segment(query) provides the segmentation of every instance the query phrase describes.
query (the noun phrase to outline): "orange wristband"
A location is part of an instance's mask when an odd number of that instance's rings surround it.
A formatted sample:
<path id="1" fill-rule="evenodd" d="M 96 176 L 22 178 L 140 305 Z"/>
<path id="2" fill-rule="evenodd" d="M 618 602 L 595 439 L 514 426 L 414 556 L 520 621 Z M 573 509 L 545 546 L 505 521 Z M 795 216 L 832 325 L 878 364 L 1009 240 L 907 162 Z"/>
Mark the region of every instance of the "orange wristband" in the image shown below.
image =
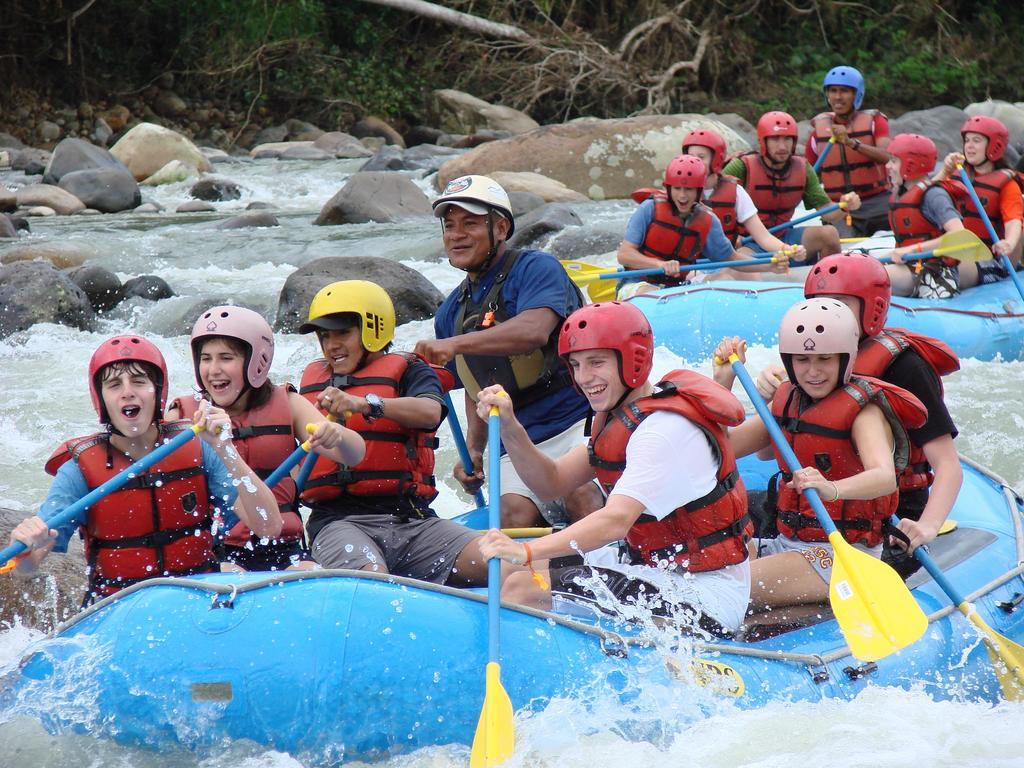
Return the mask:
<path id="1" fill-rule="evenodd" d="M 527 542 L 523 542 L 524 549 L 526 553 L 526 558 L 524 565 L 528 567 L 533 581 L 540 589 L 545 590 L 550 589 L 550 585 L 543 575 L 535 570 L 532 564 L 533 559 L 532 550 Z"/>
<path id="2" fill-rule="evenodd" d="M 526 558 L 523 565 L 531 566 L 533 560 L 532 551 L 528 543 L 523 542 L 524 549 L 526 553 Z"/>

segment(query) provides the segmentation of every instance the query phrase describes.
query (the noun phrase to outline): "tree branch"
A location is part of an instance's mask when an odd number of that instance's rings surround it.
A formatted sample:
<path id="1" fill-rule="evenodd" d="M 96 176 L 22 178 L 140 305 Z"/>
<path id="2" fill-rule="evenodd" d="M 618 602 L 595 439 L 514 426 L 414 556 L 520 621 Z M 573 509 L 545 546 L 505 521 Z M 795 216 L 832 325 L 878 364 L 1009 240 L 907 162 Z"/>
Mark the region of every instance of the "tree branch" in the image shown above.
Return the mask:
<path id="1" fill-rule="evenodd" d="M 528 43 L 536 42 L 532 36 L 518 27 L 495 22 L 472 15 L 450 9 L 422 0 L 364 0 L 362 1 L 411 13 L 443 23 L 467 29 L 487 37 L 515 40 Z"/>

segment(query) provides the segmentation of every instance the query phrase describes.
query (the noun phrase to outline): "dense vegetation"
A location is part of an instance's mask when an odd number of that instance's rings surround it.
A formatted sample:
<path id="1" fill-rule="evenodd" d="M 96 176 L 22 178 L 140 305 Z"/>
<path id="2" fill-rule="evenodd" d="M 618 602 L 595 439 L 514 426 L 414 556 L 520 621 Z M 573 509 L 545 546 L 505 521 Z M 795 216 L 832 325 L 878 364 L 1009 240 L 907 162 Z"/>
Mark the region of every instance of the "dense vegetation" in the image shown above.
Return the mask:
<path id="1" fill-rule="evenodd" d="M 113 103 L 145 90 L 167 73 L 174 74 L 174 90 L 189 100 L 203 99 L 241 107 L 259 123 L 299 116 L 327 128 L 343 127 L 364 114 L 378 114 L 405 124 L 427 121 L 430 90 L 455 86 L 486 99 L 526 109 L 543 123 L 582 115 L 616 116 L 642 111 L 737 111 L 751 118 L 764 108 L 784 106 L 802 117 L 819 110 L 821 74 L 837 63 L 852 63 L 868 75 L 869 103 L 896 112 L 943 103 L 963 104 L 990 97 L 1016 101 L 1024 74 L 1024 58 L 1014 53 L 1024 37 L 1024 5 L 1002 1 L 792 0 L 786 3 L 746 0 L 538 0 L 510 4 L 496 0 L 446 0 L 442 5 L 522 28 L 536 43 L 503 42 L 369 2 L 324 0 L 8 0 L 0 22 L 1 107 L 6 115 L 21 102 L 37 96 L 55 105 L 104 100 Z M 692 61 L 656 86 L 656 81 L 675 61 Z M 660 19 L 639 31 L 636 27 L 648 19 Z"/>

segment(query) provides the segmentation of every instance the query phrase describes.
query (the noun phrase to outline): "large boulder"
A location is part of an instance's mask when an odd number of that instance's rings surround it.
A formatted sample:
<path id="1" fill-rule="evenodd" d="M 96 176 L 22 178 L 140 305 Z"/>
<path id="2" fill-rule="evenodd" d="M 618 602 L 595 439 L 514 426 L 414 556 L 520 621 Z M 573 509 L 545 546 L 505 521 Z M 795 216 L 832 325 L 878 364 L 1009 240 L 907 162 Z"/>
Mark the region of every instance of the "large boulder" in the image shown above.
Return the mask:
<path id="1" fill-rule="evenodd" d="M 201 172 L 209 172 L 212 166 L 195 144 L 179 133 L 152 123 L 140 123 L 127 132 L 110 150 L 112 155 L 126 165 L 136 180 L 141 181 L 151 176 L 175 159 Z"/>
<path id="2" fill-rule="evenodd" d="M 510 247 L 520 249 L 543 248 L 553 235 L 571 227 L 578 227 L 582 225 L 582 219 L 565 203 L 552 203 L 533 210 L 517 219 L 515 232 L 509 242 Z"/>
<path id="3" fill-rule="evenodd" d="M 79 138 L 68 138 L 61 141 L 54 149 L 45 170 L 43 179 L 44 183 L 57 185 L 66 174 L 77 171 L 95 169 L 115 169 L 130 175 L 128 168 L 107 150 Z"/>
<path id="4" fill-rule="evenodd" d="M 908 112 L 890 121 L 890 135 L 894 137 L 901 133 L 915 133 L 930 137 L 935 143 L 938 150 L 938 163 L 950 152 L 958 152 L 962 150 L 962 141 L 960 129 L 967 118 L 966 112 L 958 108 L 946 105 Z"/>
<path id="5" fill-rule="evenodd" d="M 153 275 L 141 275 L 128 280 L 123 284 L 122 291 L 125 299 L 135 297 L 155 301 L 171 298 L 177 295 L 163 278 Z"/>
<path id="6" fill-rule="evenodd" d="M 56 323 L 91 330 L 94 319 L 94 313 L 86 293 L 49 262 L 31 261 L 0 265 L 0 338 L 25 330 L 37 323 Z"/>
<path id="7" fill-rule="evenodd" d="M 438 119 L 438 125 L 446 132 L 460 134 L 471 134 L 481 129 L 506 130 L 515 135 L 529 132 L 539 127 L 537 122 L 521 111 L 505 106 L 491 104 L 467 93 L 453 89 L 442 89 L 433 91 L 433 107 Z"/>
<path id="8" fill-rule="evenodd" d="M 287 279 L 280 295 L 274 330 L 295 334 L 308 316 L 310 302 L 318 291 L 333 282 L 352 279 L 368 280 L 381 286 L 391 298 L 395 307 L 397 324 L 432 318 L 444 298 L 438 289 L 418 272 L 397 262 L 385 258 L 360 256 L 356 257 L 327 257 L 314 260 L 292 273 Z"/>
<path id="9" fill-rule="evenodd" d="M 29 207 L 44 206 L 50 208 L 60 215 L 70 215 L 86 209 L 86 205 L 74 195 L 56 186 L 45 184 L 32 184 L 18 189 L 16 194 L 19 207 Z"/>
<path id="10" fill-rule="evenodd" d="M 95 168 L 74 171 L 64 174 L 59 183 L 60 188 L 72 194 L 84 203 L 88 208 L 107 213 L 113 213 L 136 208 L 141 202 L 141 195 L 138 184 L 128 171 L 122 167 Z"/>
<path id="11" fill-rule="evenodd" d="M 561 182 L 539 174 L 530 172 L 517 172 L 499 171 L 491 174 L 492 178 L 508 192 L 532 193 L 538 195 L 547 202 L 582 202 L 590 199 L 585 195 L 568 188 Z"/>
<path id="12" fill-rule="evenodd" d="M 347 133 L 336 131 L 323 134 L 313 142 L 313 146 L 331 154 L 336 158 L 355 158 L 370 157 L 373 153 L 355 137 Z"/>
<path id="13" fill-rule="evenodd" d="M 0 253 L 0 264 L 9 264 L 25 261 L 47 261 L 59 269 L 64 269 L 80 266 L 96 255 L 92 250 L 82 246 L 80 242 L 61 242 L 31 243 L 7 249 Z M 17 226 L 18 221 L 11 221 Z"/>
<path id="14" fill-rule="evenodd" d="M 106 268 L 93 264 L 88 264 L 67 270 L 68 278 L 85 292 L 94 310 L 99 314 L 108 311 L 117 305 L 123 299 L 122 284 L 118 276 Z"/>
<path id="15" fill-rule="evenodd" d="M 405 148 L 405 142 L 400 133 L 383 119 L 375 116 L 367 116 L 353 125 L 350 132 L 352 136 L 361 139 L 371 137 L 383 138 L 387 144 L 392 144 Z"/>
<path id="16" fill-rule="evenodd" d="M 617 251 L 624 234 L 618 230 L 584 227 L 570 227 L 556 234 L 546 245 L 545 250 L 561 260 L 572 260 L 589 258 Z"/>
<path id="17" fill-rule="evenodd" d="M 631 192 L 638 187 L 662 185 L 664 171 L 671 159 L 679 154 L 683 137 L 692 129 L 709 128 L 720 133 L 726 141 L 728 153 L 751 149 L 750 145 L 734 131 L 716 120 L 693 114 L 681 114 L 604 120 L 582 120 L 560 125 L 545 126 L 525 134 L 480 145 L 467 153 L 444 164 L 438 173 L 437 184 L 440 189 L 453 178 L 467 174 L 489 174 L 499 171 L 527 171 L 542 174 L 594 199 L 628 198 Z"/>
<path id="18" fill-rule="evenodd" d="M 408 177 L 399 174 L 384 172 L 354 173 L 344 185 L 324 206 L 314 223 L 318 225 L 375 222 L 394 222 L 421 216 L 430 216 L 432 212 L 428 198 Z"/>
<path id="19" fill-rule="evenodd" d="M 214 202 L 237 200 L 241 198 L 242 191 L 240 186 L 235 182 L 224 177 L 210 175 L 212 176 L 205 176 L 193 185 L 189 191 L 189 196 L 195 199 Z"/>

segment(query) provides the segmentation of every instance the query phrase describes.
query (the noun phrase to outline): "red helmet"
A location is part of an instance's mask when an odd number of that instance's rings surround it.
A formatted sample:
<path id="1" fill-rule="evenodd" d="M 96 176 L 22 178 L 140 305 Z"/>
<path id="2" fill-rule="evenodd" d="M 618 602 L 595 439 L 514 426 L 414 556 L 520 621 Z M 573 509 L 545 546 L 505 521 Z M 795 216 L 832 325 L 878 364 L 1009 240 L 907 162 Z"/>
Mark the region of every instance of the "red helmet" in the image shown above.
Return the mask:
<path id="1" fill-rule="evenodd" d="M 857 321 L 850 309 L 837 299 L 817 298 L 802 301 L 790 308 L 781 321 L 779 329 L 779 353 L 791 381 L 796 387 L 797 383 L 792 362 L 793 355 L 817 354 L 839 354 L 841 359 L 840 376 L 840 385 L 846 384 L 850 380 L 859 345 L 859 332 Z"/>
<path id="2" fill-rule="evenodd" d="M 717 132 L 709 129 L 699 129 L 690 131 L 683 140 L 682 151 L 685 155 L 688 146 L 701 146 L 712 150 L 711 173 L 717 174 L 725 166 L 726 142 Z"/>
<path id="3" fill-rule="evenodd" d="M 825 257 L 812 267 L 805 280 L 804 293 L 807 299 L 825 295 L 855 297 L 861 301 L 861 325 L 863 333 L 870 337 L 877 335 L 884 326 L 891 297 L 891 282 L 885 267 L 873 257 L 864 253 L 855 252 L 837 254 Z"/>
<path id="4" fill-rule="evenodd" d="M 762 154 L 767 154 L 766 138 L 773 136 L 793 137 L 794 151 L 798 136 L 798 129 L 796 121 L 790 114 L 780 111 L 770 111 L 761 116 L 756 126 L 759 147 Z"/>
<path id="5" fill-rule="evenodd" d="M 645 315 L 633 304 L 616 301 L 587 305 L 572 313 L 563 324 L 558 341 L 558 353 L 568 365 L 569 353 L 597 349 L 609 349 L 615 351 L 619 359 L 620 378 L 627 389 L 633 389 L 645 383 L 652 369 L 654 348 L 653 331 Z"/>
<path id="6" fill-rule="evenodd" d="M 94 408 L 103 424 L 110 423 L 99 389 L 99 375 L 102 369 L 113 363 L 131 361 L 146 363 L 156 368 L 159 372 L 159 380 L 155 382 L 157 398 L 158 411 L 153 417 L 158 420 L 163 413 L 166 405 L 168 376 L 165 360 L 158 348 L 151 342 L 139 336 L 131 335 L 124 335 L 111 338 L 101 344 L 92 355 L 88 370 L 90 394 Z"/>
<path id="7" fill-rule="evenodd" d="M 986 158 L 990 161 L 994 162 L 1002 158 L 1009 143 L 1009 133 L 1007 127 L 1000 120 L 989 116 L 978 115 L 968 118 L 960 130 L 962 138 L 968 131 L 984 135 L 988 140 L 986 151 Z"/>
<path id="8" fill-rule="evenodd" d="M 664 181 L 665 187 L 678 187 L 704 189 L 707 173 L 706 167 L 701 159 L 691 155 L 680 155 L 673 159 L 668 166 L 665 173 Z"/>
<path id="9" fill-rule="evenodd" d="M 904 181 L 915 179 L 931 172 L 937 162 L 937 147 L 929 137 L 917 134 L 898 134 L 889 144 L 886 149 L 889 154 L 899 159 L 901 163 L 900 176 Z"/>

